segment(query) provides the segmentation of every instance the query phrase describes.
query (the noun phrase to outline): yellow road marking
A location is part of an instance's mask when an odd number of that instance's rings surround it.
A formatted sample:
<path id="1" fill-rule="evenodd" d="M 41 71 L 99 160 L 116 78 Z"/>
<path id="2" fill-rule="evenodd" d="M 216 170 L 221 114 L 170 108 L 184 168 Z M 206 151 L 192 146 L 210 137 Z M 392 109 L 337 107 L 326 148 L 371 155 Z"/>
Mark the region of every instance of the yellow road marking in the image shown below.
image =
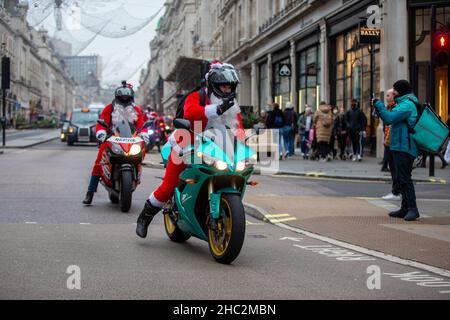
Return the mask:
<path id="1" fill-rule="evenodd" d="M 290 214 L 274 214 L 272 215 L 266 215 L 267 218 L 279 218 L 286 217 L 290 217 Z"/>
<path id="2" fill-rule="evenodd" d="M 275 223 L 283 222 L 294 221 L 298 219 L 294 217 L 289 217 L 291 218 L 275 219 L 270 219 L 269 218 L 270 222 Z"/>

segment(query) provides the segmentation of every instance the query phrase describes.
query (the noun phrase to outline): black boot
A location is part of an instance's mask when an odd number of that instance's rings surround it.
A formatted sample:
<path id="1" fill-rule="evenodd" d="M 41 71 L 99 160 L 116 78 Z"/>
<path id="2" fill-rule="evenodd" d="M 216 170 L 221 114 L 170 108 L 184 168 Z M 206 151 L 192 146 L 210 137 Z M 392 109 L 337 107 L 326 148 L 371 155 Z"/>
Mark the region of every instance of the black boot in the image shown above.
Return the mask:
<path id="1" fill-rule="evenodd" d="M 404 220 L 409 222 L 416 221 L 420 216 L 418 209 L 412 209 L 408 211 L 406 217 L 405 215 Z"/>
<path id="2" fill-rule="evenodd" d="M 87 205 L 91 205 L 93 200 L 94 194 L 94 192 L 87 192 L 85 199 L 83 200 L 83 204 Z"/>
<path id="3" fill-rule="evenodd" d="M 148 227 L 152 221 L 154 217 L 161 209 L 154 206 L 148 201 L 146 201 L 145 205 L 137 221 L 136 233 L 139 237 L 144 238 L 146 238 L 148 229 Z"/>
<path id="4" fill-rule="evenodd" d="M 394 212 L 392 212 L 388 215 L 393 218 L 403 218 L 401 219 L 405 218 L 408 213 L 408 210 L 402 209 L 399 210 Z"/>

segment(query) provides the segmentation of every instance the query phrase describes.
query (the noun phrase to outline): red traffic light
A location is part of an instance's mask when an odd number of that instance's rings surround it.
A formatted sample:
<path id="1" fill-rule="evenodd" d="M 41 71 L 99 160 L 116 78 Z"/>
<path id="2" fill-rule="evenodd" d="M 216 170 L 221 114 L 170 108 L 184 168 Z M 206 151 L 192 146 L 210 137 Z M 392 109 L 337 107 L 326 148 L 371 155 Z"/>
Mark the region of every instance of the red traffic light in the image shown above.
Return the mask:
<path id="1" fill-rule="evenodd" d="M 446 47 L 447 43 L 447 38 L 445 36 L 441 35 L 439 38 L 439 45 L 442 47 Z"/>

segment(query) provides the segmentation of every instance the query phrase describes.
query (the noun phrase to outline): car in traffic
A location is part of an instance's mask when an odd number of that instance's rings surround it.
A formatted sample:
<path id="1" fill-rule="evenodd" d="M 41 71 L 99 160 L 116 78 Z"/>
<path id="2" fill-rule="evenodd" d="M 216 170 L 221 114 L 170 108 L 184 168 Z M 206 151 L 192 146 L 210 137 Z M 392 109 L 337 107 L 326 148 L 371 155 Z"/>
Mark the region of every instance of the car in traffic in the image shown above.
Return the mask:
<path id="1" fill-rule="evenodd" d="M 61 142 L 67 142 L 67 138 L 68 130 L 70 125 L 70 121 L 69 120 L 65 120 L 61 128 L 61 132 L 60 136 Z"/>
<path id="2" fill-rule="evenodd" d="M 95 128 L 101 112 L 101 109 L 81 108 L 83 109 L 75 109 L 72 113 L 68 124 L 67 135 L 67 143 L 70 147 L 76 143 L 96 143 L 96 135 Z"/>

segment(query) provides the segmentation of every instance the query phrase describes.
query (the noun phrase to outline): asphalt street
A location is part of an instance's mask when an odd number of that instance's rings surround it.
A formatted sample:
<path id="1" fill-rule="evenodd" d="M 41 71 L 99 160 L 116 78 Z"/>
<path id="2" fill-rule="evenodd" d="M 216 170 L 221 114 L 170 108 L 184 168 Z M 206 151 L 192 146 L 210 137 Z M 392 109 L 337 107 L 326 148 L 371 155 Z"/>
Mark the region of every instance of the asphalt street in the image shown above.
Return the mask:
<path id="1" fill-rule="evenodd" d="M 181 245 L 170 242 L 164 232 L 162 216 L 158 216 L 151 226 L 148 240 L 138 239 L 134 232 L 136 219 L 148 195 L 158 184 L 164 171 L 144 168 L 143 182 L 134 195 L 133 206 L 129 214 L 124 214 L 108 200 L 107 195 L 101 186 L 92 207 L 85 207 L 80 203 L 85 193 L 97 148 L 81 146 L 69 147 L 57 141 L 20 151 L 15 149 L 6 150 L 0 159 L 0 299 L 249 299 L 253 300 L 284 299 L 450 299 L 450 293 L 436 284 L 450 282 L 450 279 L 417 269 L 355 252 L 352 259 L 340 259 L 345 249 L 332 247 L 327 243 L 248 217 L 246 241 L 239 257 L 231 266 L 216 264 L 210 256 L 207 243 L 193 239 Z M 273 188 L 283 188 L 287 193 L 335 196 L 374 197 L 389 191 L 387 184 L 260 176 L 256 178 L 260 183 L 258 192 L 270 193 Z M 426 198 L 432 195 L 444 199 L 450 188 L 445 185 L 418 185 L 418 196 Z M 81 289 L 70 290 L 67 286 L 69 266 L 77 266 L 81 272 Z M 372 281 L 379 271 L 380 277 Z"/>

